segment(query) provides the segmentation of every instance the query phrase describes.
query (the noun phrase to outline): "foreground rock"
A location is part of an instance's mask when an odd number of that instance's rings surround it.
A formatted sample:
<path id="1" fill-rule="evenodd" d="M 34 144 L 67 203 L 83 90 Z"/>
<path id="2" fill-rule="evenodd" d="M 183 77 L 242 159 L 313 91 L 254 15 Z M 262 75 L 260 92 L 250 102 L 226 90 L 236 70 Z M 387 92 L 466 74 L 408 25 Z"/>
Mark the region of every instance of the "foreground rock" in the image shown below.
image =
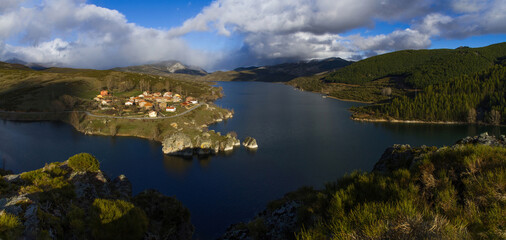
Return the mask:
<path id="1" fill-rule="evenodd" d="M 501 135 L 500 137 L 491 136 L 486 132 L 477 136 L 471 137 L 467 137 L 458 141 L 457 144 L 478 144 L 490 146 L 500 146 L 505 147 L 506 145 L 506 137 L 505 135 Z"/>
<path id="2" fill-rule="evenodd" d="M 257 149 L 258 147 L 256 139 L 255 139 L 251 137 L 246 137 L 246 138 L 243 142 L 243 146 L 249 149 Z"/>
<path id="3" fill-rule="evenodd" d="M 79 154 L 64 162 L 47 164 L 44 168 L 16 175 L 8 175 L 0 177 L 0 239 L 175 239 L 191 239 L 193 232 L 189 211 L 175 198 L 165 196 L 153 190 L 146 191 L 136 196 L 132 196 L 132 186 L 129 180 L 123 174 L 112 181 L 100 170 L 98 160 L 88 154 Z M 8 219 L 9 224 L 4 223 Z"/>

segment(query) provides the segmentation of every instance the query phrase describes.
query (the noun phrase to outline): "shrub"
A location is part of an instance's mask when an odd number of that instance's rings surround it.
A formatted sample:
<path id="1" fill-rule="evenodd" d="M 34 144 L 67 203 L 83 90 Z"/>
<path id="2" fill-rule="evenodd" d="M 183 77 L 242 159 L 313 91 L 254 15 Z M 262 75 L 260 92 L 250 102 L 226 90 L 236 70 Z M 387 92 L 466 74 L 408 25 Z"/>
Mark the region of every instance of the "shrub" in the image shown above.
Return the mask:
<path id="1" fill-rule="evenodd" d="M 150 224 L 149 232 L 158 235 L 160 239 L 166 239 L 167 236 L 177 236 L 182 239 L 191 239 L 193 232 L 193 227 L 190 220 L 190 213 L 188 209 L 184 207 L 182 203 L 176 199 L 172 197 L 165 196 L 158 192 L 153 190 L 147 190 L 135 196 L 133 201 L 135 205 L 142 209 L 150 219 L 151 222 L 156 224 Z M 192 231 L 181 231 L 181 229 L 186 229 Z"/>
<path id="2" fill-rule="evenodd" d="M 80 153 L 73 156 L 68 159 L 68 164 L 73 170 L 78 171 L 98 171 L 99 169 L 99 163 L 97 159 L 93 156 L 91 154 L 85 153 Z"/>
<path id="3" fill-rule="evenodd" d="M 95 199 L 92 207 L 90 216 L 92 217 L 91 224 L 92 236 L 96 239 L 141 239 L 146 231 L 148 226 L 148 220 L 145 213 L 140 209 L 134 206 L 132 203 L 121 200 Z"/>
<path id="4" fill-rule="evenodd" d="M 23 229 L 22 225 L 18 217 L 12 214 L 6 213 L 5 211 L 1 211 L 0 214 L 0 239 L 18 239 Z"/>

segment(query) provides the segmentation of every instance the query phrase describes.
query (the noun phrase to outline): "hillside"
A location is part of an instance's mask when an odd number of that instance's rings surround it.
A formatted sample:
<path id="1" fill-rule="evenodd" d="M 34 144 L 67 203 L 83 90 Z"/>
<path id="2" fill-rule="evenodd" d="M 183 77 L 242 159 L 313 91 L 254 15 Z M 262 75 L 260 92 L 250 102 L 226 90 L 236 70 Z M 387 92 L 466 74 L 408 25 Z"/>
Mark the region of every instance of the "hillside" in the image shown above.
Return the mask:
<path id="1" fill-rule="evenodd" d="M 190 66 L 185 65 L 177 61 L 163 61 L 158 63 L 135 66 L 123 67 L 111 69 L 111 70 L 125 72 L 141 73 L 155 75 L 166 76 L 170 76 L 174 74 L 184 74 L 189 75 L 202 76 L 207 75 L 207 72 L 201 68 Z"/>
<path id="2" fill-rule="evenodd" d="M 91 155 L 86 153 L 82 153 L 71 157 L 66 161 L 47 164 L 43 168 L 18 174 L 10 174 L 3 172 L 0 178 L 0 239 L 174 239 L 191 239 L 194 229 L 190 221 L 190 212 L 177 199 L 165 196 L 153 190 L 147 190 L 132 197 L 132 185 L 124 175 L 111 180 L 101 171 L 99 161 Z"/>
<path id="3" fill-rule="evenodd" d="M 407 50 L 394 52 L 368 58 L 336 71 L 323 78 L 326 82 L 333 83 L 364 84 L 374 80 L 389 77 L 396 77 L 401 79 L 402 83 L 414 88 L 423 88 L 465 74 L 472 74 L 486 69 L 498 62 L 503 61 L 506 57 L 506 43 L 500 43 L 480 48 L 471 48 L 463 47 L 456 49 L 414 50 Z"/>
<path id="4" fill-rule="evenodd" d="M 149 139 L 166 143 L 164 153 L 190 156 L 194 154 L 207 155 L 225 151 L 231 151 L 238 141 L 232 134 L 223 134 L 207 129 L 208 125 L 233 117 L 233 111 L 218 107 L 212 102 L 222 96 L 222 89 L 202 82 L 176 80 L 166 77 L 136 73 L 127 73 L 108 70 L 104 71 L 84 69 L 52 68 L 40 71 L 35 71 L 21 65 L 0 63 L 0 119 L 26 121 L 38 121 L 49 120 L 66 122 L 82 133 L 88 134 L 112 136 L 131 136 Z M 173 145 L 165 139 L 174 140 L 178 144 L 180 139 L 187 140 L 184 145 Z"/>
<path id="5" fill-rule="evenodd" d="M 0 109 L 12 111 L 54 111 L 71 108 L 82 109 L 88 107 L 92 100 L 100 90 L 107 89 L 119 96 L 140 94 L 144 91 L 173 91 L 178 90 L 192 96 L 202 99 L 217 99 L 221 93 L 219 89 L 210 86 L 206 84 L 188 81 L 180 81 L 167 77 L 156 76 L 136 73 L 127 73 L 108 70 L 75 69 L 65 68 L 51 68 L 38 71 L 32 70 L 25 66 L 0 62 Z M 64 94 L 74 98 L 75 106 L 66 106 L 61 101 Z"/>
<path id="6" fill-rule="evenodd" d="M 412 147 L 408 145 L 396 145 L 386 150 L 371 172 L 354 172 L 334 182 L 328 182 L 322 190 L 305 187 L 287 194 L 281 199 L 271 202 L 267 208 L 249 222 L 232 225 L 221 239 L 297 239 L 301 240 L 318 239 L 488 239 L 504 239 L 506 226 L 504 221 L 506 214 L 506 201 L 504 197 L 506 193 L 506 136 L 496 138 L 485 133 L 475 137 L 467 137 L 450 147 Z"/>
<path id="7" fill-rule="evenodd" d="M 329 59 L 296 62 L 298 63 L 285 63 L 271 66 L 253 67 L 248 67 L 238 68 L 232 71 L 225 71 L 227 72 L 218 71 L 203 77 L 202 80 L 211 81 L 250 81 L 273 82 L 286 82 L 299 77 L 312 75 L 335 70 L 349 65 L 351 62 L 338 58 L 327 58 Z"/>
<path id="8" fill-rule="evenodd" d="M 54 63 L 46 63 L 48 64 L 42 63 L 29 63 L 19 59 L 15 58 L 12 58 L 5 61 L 6 63 L 17 64 L 23 65 L 29 67 L 30 69 L 37 70 L 43 70 L 48 68 L 51 66 L 57 66 L 62 64 Z"/>
<path id="9" fill-rule="evenodd" d="M 422 92 L 418 94 L 413 98 L 409 98 L 405 96 L 393 99 L 391 103 L 358 109 L 354 117 L 362 118 L 364 113 L 370 115 L 366 118 L 389 118 L 405 120 L 444 121 L 448 121 L 474 123 L 479 122 L 497 125 L 506 123 L 506 66 L 498 65 L 481 72 L 471 75 L 465 75 L 451 79 L 449 81 L 424 88 Z"/>

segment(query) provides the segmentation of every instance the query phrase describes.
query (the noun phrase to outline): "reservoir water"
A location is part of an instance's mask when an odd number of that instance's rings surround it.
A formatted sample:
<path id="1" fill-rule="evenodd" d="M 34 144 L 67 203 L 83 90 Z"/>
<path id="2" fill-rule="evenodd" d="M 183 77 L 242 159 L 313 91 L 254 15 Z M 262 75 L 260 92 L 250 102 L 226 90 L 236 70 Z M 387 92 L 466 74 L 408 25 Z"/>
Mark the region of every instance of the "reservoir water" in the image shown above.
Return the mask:
<path id="1" fill-rule="evenodd" d="M 41 168 L 45 163 L 65 160 L 76 153 L 89 152 L 100 160 L 102 170 L 112 178 L 120 174 L 124 174 L 131 180 L 135 194 L 150 187 L 168 195 L 177 197 L 191 211 L 192 221 L 196 228 L 195 239 L 214 239 L 224 232 L 229 225 L 252 217 L 264 208 L 267 203 L 303 186 L 322 187 L 325 182 L 332 181 L 355 170 L 370 171 L 386 147 L 399 143 L 407 143 L 413 146 L 428 145 L 440 146 L 453 144 L 457 139 L 487 131 L 492 134 L 506 134 L 505 128 L 465 125 L 446 125 L 363 123 L 350 120 L 349 108 L 361 104 L 344 102 L 323 97 L 319 94 L 297 91 L 291 87 L 280 84 L 247 82 L 222 82 L 217 85 L 224 87 L 225 97 L 215 102 L 220 106 L 235 110 L 234 118 L 209 128 L 221 132 L 236 131 L 241 140 L 248 136 L 256 137 L 259 145 L 258 151 L 250 152 L 243 148 L 237 149 L 230 156 L 221 155 L 203 159 L 186 159 L 164 156 L 161 151 L 161 144 L 137 138 L 89 136 L 81 134 L 66 124 L 50 122 L 34 122 L 30 123 L 5 121 L 0 121 L 0 157 L 5 168 L 12 170 L 16 173 Z"/>

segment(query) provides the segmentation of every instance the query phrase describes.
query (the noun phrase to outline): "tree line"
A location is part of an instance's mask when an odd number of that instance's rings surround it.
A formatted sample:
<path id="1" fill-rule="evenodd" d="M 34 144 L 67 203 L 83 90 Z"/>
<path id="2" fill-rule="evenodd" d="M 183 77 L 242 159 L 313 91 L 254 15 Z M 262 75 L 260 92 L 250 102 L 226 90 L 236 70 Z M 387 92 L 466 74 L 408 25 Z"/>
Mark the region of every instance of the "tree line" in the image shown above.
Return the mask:
<path id="1" fill-rule="evenodd" d="M 506 66 L 496 65 L 486 70 L 472 75 L 463 75 L 452 79 L 447 82 L 429 86 L 412 98 L 405 96 L 393 99 L 392 102 L 382 105 L 373 106 L 372 110 L 379 114 L 387 115 L 396 119 L 434 121 L 450 121 L 469 122 L 471 123 L 479 121 L 497 125 L 506 122 Z"/>

